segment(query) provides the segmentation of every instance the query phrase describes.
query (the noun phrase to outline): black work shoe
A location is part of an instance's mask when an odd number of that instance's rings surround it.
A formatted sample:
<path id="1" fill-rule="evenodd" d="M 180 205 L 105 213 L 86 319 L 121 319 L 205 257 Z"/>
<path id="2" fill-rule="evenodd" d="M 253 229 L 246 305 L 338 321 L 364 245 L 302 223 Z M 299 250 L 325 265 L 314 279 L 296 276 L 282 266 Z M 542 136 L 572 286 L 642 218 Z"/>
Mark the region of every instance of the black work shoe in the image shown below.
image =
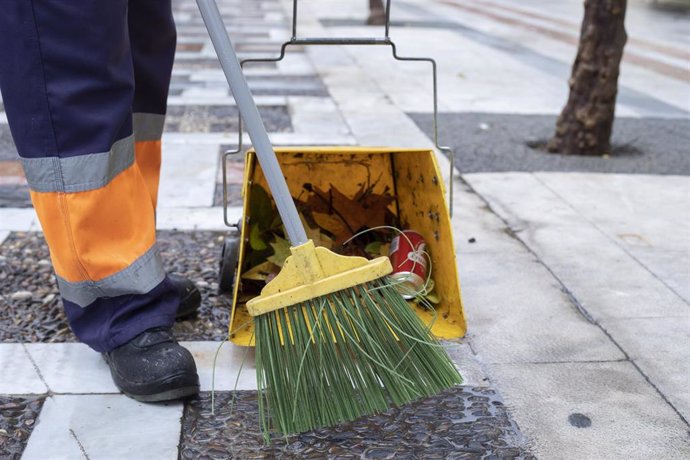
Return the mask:
<path id="1" fill-rule="evenodd" d="M 180 304 L 176 315 L 176 319 L 183 319 L 197 313 L 201 302 L 201 293 L 193 282 L 181 276 L 173 274 L 168 274 L 168 278 L 175 287 L 179 294 L 180 298 Z"/>
<path id="2" fill-rule="evenodd" d="M 167 401 L 197 394 L 199 390 L 199 380 L 194 359 L 189 351 L 177 343 L 169 328 L 155 328 L 144 332 L 125 344 L 103 355 L 109 366 L 114 383 L 126 395 L 138 401 L 147 402 Z"/>

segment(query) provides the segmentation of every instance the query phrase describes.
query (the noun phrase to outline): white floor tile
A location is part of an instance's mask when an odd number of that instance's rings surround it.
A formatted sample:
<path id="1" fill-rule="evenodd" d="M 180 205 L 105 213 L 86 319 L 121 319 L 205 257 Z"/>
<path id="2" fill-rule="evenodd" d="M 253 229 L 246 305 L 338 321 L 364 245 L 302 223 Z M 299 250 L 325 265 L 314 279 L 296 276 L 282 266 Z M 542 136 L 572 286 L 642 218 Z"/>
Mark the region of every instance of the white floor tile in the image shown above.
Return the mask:
<path id="1" fill-rule="evenodd" d="M 119 393 L 113 382 L 107 365 L 100 354 L 81 343 L 36 343 L 27 345 L 27 349 L 39 369 L 50 389 L 56 393 Z"/>
<path id="2" fill-rule="evenodd" d="M 23 460 L 44 459 L 74 459 L 85 458 L 94 459 L 160 460 L 177 458 L 183 406 L 180 402 L 168 404 L 149 404 L 139 403 L 123 395 L 57 395 L 47 399 L 23 455 Z"/>
<path id="3" fill-rule="evenodd" d="M 184 144 L 170 143 L 163 141 L 163 148 L 164 154 L 161 169 L 161 174 L 159 192 L 159 207 L 212 206 L 215 188 L 215 179 L 218 166 L 219 146 L 212 144 Z"/>
<path id="4" fill-rule="evenodd" d="M 0 394 L 40 394 L 45 393 L 49 390 L 41 380 L 22 344 L 14 343 L 7 343 L 5 344 L 0 344 Z"/>
<path id="5" fill-rule="evenodd" d="M 201 208 L 159 207 L 157 214 L 157 229 L 164 229 L 189 230 L 201 230 L 224 231 L 228 229 L 223 220 L 223 207 L 211 207 Z M 242 215 L 242 207 L 230 207 L 228 210 L 228 220 L 231 224 L 239 221 Z"/>
<path id="6" fill-rule="evenodd" d="M 33 208 L 4 208 L 0 210 L 0 231 L 40 231 L 41 228 Z"/>
<path id="7" fill-rule="evenodd" d="M 223 345 L 217 359 L 215 374 L 215 391 L 246 390 L 257 390 L 255 370 L 254 348 L 239 347 L 229 342 Z M 182 342 L 181 344 L 190 350 L 194 356 L 200 379 L 201 391 L 211 391 L 212 386 L 213 364 L 214 358 L 220 342 L 210 342 Z M 241 365 L 242 369 L 240 374 Z"/>

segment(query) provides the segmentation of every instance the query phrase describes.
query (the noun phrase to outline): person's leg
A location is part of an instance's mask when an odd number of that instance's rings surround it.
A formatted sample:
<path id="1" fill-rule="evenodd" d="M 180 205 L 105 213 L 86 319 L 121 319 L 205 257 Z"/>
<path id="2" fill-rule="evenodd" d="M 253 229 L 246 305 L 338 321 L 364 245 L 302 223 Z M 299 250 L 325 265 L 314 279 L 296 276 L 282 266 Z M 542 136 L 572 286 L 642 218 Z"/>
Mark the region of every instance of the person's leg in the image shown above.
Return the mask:
<path id="1" fill-rule="evenodd" d="M 6 3 L 0 16 L 0 86 L 12 134 L 23 163 L 33 202 L 48 243 L 62 298 L 71 327 L 80 339 L 97 351 L 106 352 L 126 343 L 147 329 L 172 326 L 179 301 L 176 290 L 165 274 L 156 245 L 153 187 L 135 159 L 135 137 L 132 130 L 132 108 L 135 104 L 132 56 L 128 34 L 128 1 L 57 0 L 37 2 L 25 0 Z"/>
<path id="2" fill-rule="evenodd" d="M 176 31 L 172 13 L 171 0 L 129 0 L 128 26 L 134 73 L 135 88 L 133 102 L 133 129 L 135 140 L 135 159 L 146 182 L 154 208 L 157 204 L 161 159 L 161 141 L 164 125 L 168 93 L 176 46 Z M 176 287 L 180 300 L 177 317 L 184 318 L 197 313 L 201 300 L 201 295 L 194 283 L 178 275 L 169 274 L 169 279 Z"/>
<path id="3" fill-rule="evenodd" d="M 129 0 L 128 26 L 135 80 L 135 88 L 133 104 L 133 126 L 135 138 L 136 161 L 146 181 L 155 207 L 157 199 L 161 157 L 161 141 L 167 104 L 167 100 L 176 45 L 176 31 L 172 13 L 171 0 Z"/>

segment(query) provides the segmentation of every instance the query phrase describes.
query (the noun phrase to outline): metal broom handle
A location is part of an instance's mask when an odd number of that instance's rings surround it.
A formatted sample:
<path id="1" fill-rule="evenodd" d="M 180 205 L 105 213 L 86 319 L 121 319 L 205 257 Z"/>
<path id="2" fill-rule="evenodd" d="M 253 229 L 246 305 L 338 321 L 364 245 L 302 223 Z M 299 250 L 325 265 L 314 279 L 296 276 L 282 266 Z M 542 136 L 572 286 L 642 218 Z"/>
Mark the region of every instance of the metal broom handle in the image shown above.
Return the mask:
<path id="1" fill-rule="evenodd" d="M 288 238 L 292 246 L 297 246 L 307 242 L 307 237 L 295 205 L 280 167 L 265 127 L 242 71 L 241 67 L 223 22 L 215 0 L 197 0 L 197 4 L 215 49 L 217 55 L 249 135 L 287 233 Z"/>

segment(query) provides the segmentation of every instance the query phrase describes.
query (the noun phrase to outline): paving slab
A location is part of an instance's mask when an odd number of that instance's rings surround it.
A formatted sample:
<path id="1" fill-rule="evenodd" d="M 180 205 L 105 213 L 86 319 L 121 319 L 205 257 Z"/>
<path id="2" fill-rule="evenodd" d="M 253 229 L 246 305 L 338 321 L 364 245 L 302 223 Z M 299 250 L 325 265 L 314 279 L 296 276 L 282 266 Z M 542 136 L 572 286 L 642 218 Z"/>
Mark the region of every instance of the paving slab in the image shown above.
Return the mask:
<path id="1" fill-rule="evenodd" d="M 46 399 L 37 423 L 22 457 L 26 460 L 37 459 L 45 459 L 47 455 L 52 459 L 98 458 L 109 459 L 121 458 L 134 459 L 176 459 L 180 430 L 180 419 L 182 415 L 182 403 L 156 404 L 139 403 L 123 395 L 55 395 Z"/>
<path id="2" fill-rule="evenodd" d="M 536 364 L 505 364 L 492 366 L 491 377 L 497 379 L 512 416 L 528 438 L 536 456 L 541 458 L 558 459 L 578 458 L 585 459 L 617 458 L 634 459 L 662 458 L 669 459 L 681 459 L 690 457 L 690 443 L 688 439 L 687 426 L 629 362 Z"/>
<path id="3" fill-rule="evenodd" d="M 624 359 L 624 355 L 596 325 L 590 323 L 575 307 L 556 281 L 550 275 L 547 269 L 532 255 L 526 252 L 520 253 L 466 253 L 459 262 L 463 296 L 463 303 L 469 326 L 469 336 L 482 361 L 487 363 L 592 361 Z"/>
<path id="4" fill-rule="evenodd" d="M 485 373 L 484 366 L 479 360 L 475 353 L 470 345 L 469 340 L 461 339 L 453 341 L 444 341 L 442 342 L 447 352 L 462 376 L 462 382 L 464 386 L 479 387 L 483 387 L 492 386 Z"/>
<path id="5" fill-rule="evenodd" d="M 330 146 L 337 145 L 356 145 L 357 142 L 353 135 L 336 135 L 332 133 L 323 134 L 311 132 L 303 133 L 296 133 L 269 133 L 269 137 L 273 145 L 280 146 L 301 146 L 326 145 Z M 200 144 L 204 143 L 215 144 L 215 145 L 232 143 L 236 144 L 238 140 L 238 132 L 228 132 L 226 133 L 191 133 L 186 135 L 179 133 L 175 133 L 167 134 L 165 138 L 168 142 L 173 142 L 183 144 L 196 143 Z M 245 148 L 250 146 L 248 134 L 245 131 L 243 139 Z"/>
<path id="6" fill-rule="evenodd" d="M 614 320 L 605 320 L 601 323 L 606 329 L 626 351 L 630 359 L 638 365 L 643 373 L 649 377 L 659 390 L 680 413 L 686 420 L 690 420 L 690 317 L 671 317 L 669 318 L 642 318 Z"/>
<path id="7" fill-rule="evenodd" d="M 429 141 L 407 116 L 403 114 L 381 90 L 372 77 L 357 67 L 349 55 L 340 50 L 326 50 L 317 48 L 309 48 L 308 53 L 318 65 L 317 69 L 355 138 L 360 145 L 386 145 L 402 147 L 424 147 L 430 145 Z"/>
<path id="8" fill-rule="evenodd" d="M 159 204 L 160 208 L 173 207 L 207 207 L 212 205 L 216 172 L 218 167 L 217 158 L 218 146 L 211 144 L 187 144 L 169 143 L 164 140 L 163 144 L 164 158 L 162 162 L 159 190 Z"/>
<path id="9" fill-rule="evenodd" d="M 5 231 L 33 231 L 40 230 L 40 224 L 33 209 L 29 208 L 19 209 L 21 208 L 0 208 L 0 230 Z"/>
<path id="10" fill-rule="evenodd" d="M 533 113 L 551 113 L 548 103 L 553 107 L 559 102 L 563 104 L 566 98 L 567 83 L 578 41 L 581 13 L 569 18 L 574 32 L 568 34 L 560 24 L 553 24 L 549 27 L 536 26 L 522 17 L 506 17 L 506 11 L 489 2 L 482 5 L 471 5 L 458 1 L 434 2 L 431 9 L 428 2 L 415 0 L 398 3 L 398 9 L 416 13 L 416 21 L 422 20 L 434 28 L 453 31 L 464 42 L 456 48 L 473 50 L 480 46 L 484 52 L 475 53 L 474 59 L 456 58 L 460 51 L 445 52 L 461 64 L 478 73 L 473 75 L 479 84 L 463 81 L 455 85 L 465 88 L 469 96 L 482 96 L 474 111 L 491 111 L 503 102 L 511 100 L 512 94 L 502 93 L 501 82 L 507 81 L 503 75 L 506 68 L 519 64 L 525 68 L 510 69 L 510 85 L 503 85 L 505 90 L 521 81 L 539 82 L 526 90 L 539 104 L 527 102 L 522 106 L 514 106 L 513 112 L 522 112 L 526 106 L 533 109 Z M 677 96 L 687 90 L 687 77 L 684 72 L 684 63 L 670 66 L 656 58 L 642 60 L 634 48 L 626 48 L 619 84 L 617 114 L 651 116 L 687 116 L 688 102 Z M 491 59 L 492 55 L 509 62 L 481 67 L 485 59 Z M 543 94 L 551 95 L 556 90 L 563 91 L 561 97 L 544 98 Z M 496 98 L 488 91 L 491 86 L 501 96 Z M 646 26 L 638 36 L 649 36 Z M 493 83 L 482 88 L 481 79 Z M 426 35 L 433 38 L 437 33 L 426 30 Z M 438 60 L 443 64 L 449 61 L 442 55 Z M 429 42 L 427 54 L 436 47 Z M 556 108 L 552 113 L 558 113 L 561 108 Z"/>
<path id="11" fill-rule="evenodd" d="M 237 346 L 230 342 L 225 342 L 218 352 L 221 342 L 204 342 L 196 341 L 194 342 L 181 342 L 181 344 L 190 350 L 194 357 L 199 375 L 201 391 L 211 391 L 213 387 L 216 391 L 257 390 L 256 371 L 254 356 L 254 348 Z M 216 363 L 215 370 L 215 382 L 214 379 L 214 358 Z"/>
<path id="12" fill-rule="evenodd" d="M 525 247 L 520 241 L 511 235 L 505 223 L 487 206 L 485 201 L 478 195 L 464 182 L 456 181 L 452 223 L 453 229 L 453 237 L 459 266 L 464 265 L 464 255 L 470 253 L 505 253 L 510 252 L 525 253 Z"/>
<path id="13" fill-rule="evenodd" d="M 673 250 L 660 249 L 656 247 L 643 247 L 639 246 L 631 247 L 633 244 L 628 244 L 626 251 L 630 253 L 635 259 L 656 276 L 663 281 L 665 285 L 688 303 L 690 303 L 690 250 L 685 249 Z M 621 237 L 627 242 L 631 239 L 637 239 L 638 234 L 629 234 Z"/>
<path id="14" fill-rule="evenodd" d="M 538 172 L 533 175 L 571 207 L 607 234 L 634 248 L 639 247 L 653 247 L 672 250 L 690 250 L 690 209 L 685 209 L 684 203 L 690 196 L 690 177 L 686 175 L 609 174 L 593 173 L 542 173 Z"/>
<path id="15" fill-rule="evenodd" d="M 35 394 L 42 394 L 47 393 L 48 389 L 41 379 L 23 344 L 15 343 L 0 343 L 0 369 L 2 369 L 2 378 L 0 378 L 0 394 L 8 395 Z"/>
<path id="16" fill-rule="evenodd" d="M 156 224 L 158 229 L 165 230 L 187 230 L 220 231 L 227 231 L 228 229 L 223 220 L 223 208 L 222 207 L 160 207 L 157 211 L 157 219 Z M 228 207 L 228 218 L 230 223 L 238 222 L 242 216 L 242 207 Z M 215 181 L 213 180 L 211 184 L 215 190 Z M 211 201 L 213 198 L 213 191 L 210 196 Z"/>
<path id="17" fill-rule="evenodd" d="M 333 101 L 329 99 L 310 97 L 299 97 L 296 96 L 288 98 L 288 105 L 290 109 L 291 119 L 295 132 L 308 134 L 317 133 L 327 135 L 335 135 L 339 137 L 350 134 L 349 128 L 339 112 L 337 107 Z"/>
<path id="18" fill-rule="evenodd" d="M 114 384 L 110 375 L 110 371 L 101 354 L 80 343 L 35 343 L 26 345 L 26 349 L 39 370 L 43 379 L 53 393 L 120 393 Z"/>
<path id="19" fill-rule="evenodd" d="M 474 189 L 485 198 L 493 210 L 506 220 L 512 231 L 542 260 L 549 266 L 594 318 L 652 317 L 690 315 L 688 304 L 622 248 L 554 193 L 530 173 L 482 173 L 463 176 Z M 606 267 L 607 276 L 591 276 L 600 271 L 602 267 Z M 592 251 L 596 251 L 596 257 L 592 257 Z M 678 203 L 680 213 L 682 205 Z"/>
<path id="20" fill-rule="evenodd" d="M 679 176 L 602 174 L 535 173 L 535 176 L 559 197 L 645 267 L 690 304 L 690 208 L 684 205 L 690 195 L 690 177 Z"/>

